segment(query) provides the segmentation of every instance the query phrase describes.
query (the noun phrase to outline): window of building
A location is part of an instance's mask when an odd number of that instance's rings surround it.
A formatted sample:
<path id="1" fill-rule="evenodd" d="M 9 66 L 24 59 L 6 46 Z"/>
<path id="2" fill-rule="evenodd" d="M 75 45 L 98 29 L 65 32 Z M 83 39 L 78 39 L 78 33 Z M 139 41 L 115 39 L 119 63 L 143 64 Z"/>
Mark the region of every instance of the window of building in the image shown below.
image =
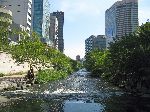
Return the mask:
<path id="1" fill-rule="evenodd" d="M 31 18 L 31 15 L 28 11 L 28 14 Z"/>
<path id="2" fill-rule="evenodd" d="M 13 5 L 8 5 L 11 6 Z"/>
<path id="3" fill-rule="evenodd" d="M 27 22 L 27 26 L 30 28 L 31 27 Z"/>
<path id="4" fill-rule="evenodd" d="M 21 11 L 16 11 L 19 12 Z"/>
<path id="5" fill-rule="evenodd" d="M 18 6 L 20 6 L 19 4 Z"/>
<path id="6" fill-rule="evenodd" d="M 28 18 L 28 21 L 31 22 L 31 19 Z"/>

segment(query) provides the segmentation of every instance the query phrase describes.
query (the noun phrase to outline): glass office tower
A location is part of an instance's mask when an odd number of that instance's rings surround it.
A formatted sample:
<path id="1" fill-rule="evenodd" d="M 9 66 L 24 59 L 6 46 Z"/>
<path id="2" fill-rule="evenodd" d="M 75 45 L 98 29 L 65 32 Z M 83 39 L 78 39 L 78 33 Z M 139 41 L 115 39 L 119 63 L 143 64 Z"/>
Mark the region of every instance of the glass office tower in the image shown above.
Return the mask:
<path id="1" fill-rule="evenodd" d="M 43 38 L 49 38 L 49 34 L 50 18 L 50 6 L 48 0 L 33 0 L 33 6 L 32 13 L 33 11 L 32 19 L 33 17 L 32 21 L 33 25 L 33 29 L 32 30 L 39 34 L 40 37 Z"/>

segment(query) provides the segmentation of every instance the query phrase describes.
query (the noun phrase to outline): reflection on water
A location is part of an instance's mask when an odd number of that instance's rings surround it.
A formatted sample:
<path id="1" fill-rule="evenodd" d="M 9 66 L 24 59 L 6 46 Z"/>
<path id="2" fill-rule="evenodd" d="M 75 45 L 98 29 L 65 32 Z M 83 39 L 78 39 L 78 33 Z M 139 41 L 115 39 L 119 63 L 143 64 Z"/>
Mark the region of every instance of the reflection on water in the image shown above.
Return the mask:
<path id="1" fill-rule="evenodd" d="M 111 86 L 106 82 L 103 81 L 99 79 L 87 77 L 86 78 L 85 71 L 84 72 L 84 77 L 81 70 L 79 72 L 71 76 L 64 80 L 44 85 L 40 88 L 38 93 L 32 92 L 27 92 L 23 93 L 19 92 L 19 97 L 20 95 L 21 99 L 1 104 L 0 108 L 0 112 L 150 112 L 150 98 L 141 98 L 132 96 L 128 94 L 122 92 L 118 89 Z M 13 93 L 9 93 L 9 96 L 18 97 L 18 95 Z M 7 95 L 8 97 L 8 92 Z"/>
<path id="2" fill-rule="evenodd" d="M 99 97 L 94 96 L 90 98 L 81 98 L 73 97 L 75 98 L 69 97 L 64 97 L 66 96 L 58 98 L 51 99 L 45 98 L 41 99 L 37 98 L 33 99 L 24 99 L 7 103 L 5 106 L 1 106 L 0 111 L 1 112 L 150 112 L 150 99 L 144 98 L 139 98 L 128 96 L 113 96 L 109 98 L 103 99 L 104 100 L 97 98 Z"/>
<path id="3" fill-rule="evenodd" d="M 96 103 L 92 100 L 81 100 L 75 99 L 77 100 L 68 100 L 64 101 L 63 111 L 66 112 L 71 112 L 69 111 L 74 112 L 102 112 L 104 110 L 104 106 L 98 103 Z"/>

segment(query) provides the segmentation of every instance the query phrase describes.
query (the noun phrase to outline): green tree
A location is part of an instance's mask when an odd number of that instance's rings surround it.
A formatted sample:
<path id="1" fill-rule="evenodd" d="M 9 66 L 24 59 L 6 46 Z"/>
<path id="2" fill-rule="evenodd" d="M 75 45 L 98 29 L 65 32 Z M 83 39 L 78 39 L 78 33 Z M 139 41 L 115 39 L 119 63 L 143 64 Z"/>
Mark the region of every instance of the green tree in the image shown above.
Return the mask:
<path id="1" fill-rule="evenodd" d="M 79 69 L 83 68 L 83 66 L 81 62 L 71 59 L 70 61 L 72 68 L 74 71 L 78 71 Z"/>
<path id="2" fill-rule="evenodd" d="M 138 30 L 132 34 L 128 35 L 130 36 L 125 36 L 121 38 L 116 39 L 114 43 L 111 44 L 109 49 L 110 51 L 110 55 L 109 55 L 112 61 L 112 65 L 113 65 L 111 68 L 112 79 L 114 83 L 118 85 L 129 86 L 132 88 L 138 88 L 138 85 L 141 84 L 141 87 L 144 86 L 147 88 L 150 88 L 149 86 L 150 76 L 147 74 L 150 74 L 150 33 L 150 24 L 148 21 L 147 23 L 138 28 Z"/>
<path id="3" fill-rule="evenodd" d="M 4 10 L 6 10 L 1 6 L 0 5 L 0 51 L 5 51 L 9 44 L 9 39 L 8 39 L 10 32 L 11 34 L 10 26 L 12 22 L 12 18 L 11 15 L 6 13 L 2 12 Z M 1 9 L 4 9 L 2 11 L 1 10 Z"/>
<path id="4" fill-rule="evenodd" d="M 50 61 L 53 68 L 57 70 L 61 70 L 65 71 L 70 74 L 72 71 L 70 60 L 72 60 L 64 54 L 59 51 L 52 48 L 48 48 L 48 51 L 46 55 Z"/>
<path id="5" fill-rule="evenodd" d="M 12 54 L 12 56 L 16 61 L 19 64 L 26 62 L 29 63 L 30 67 L 30 69 L 34 66 L 35 68 L 36 66 L 37 70 L 40 65 L 42 66 L 45 66 L 50 63 L 49 62 L 46 56 L 47 55 L 43 55 L 47 52 L 47 47 L 42 43 L 40 41 L 38 37 L 34 32 L 30 35 L 26 32 L 20 32 L 22 38 L 18 43 L 17 45 L 12 45 L 11 47 L 10 54 Z"/>
<path id="6" fill-rule="evenodd" d="M 111 61 L 108 56 L 109 52 L 108 50 L 104 50 L 94 49 L 94 50 L 90 52 L 90 53 L 86 55 L 86 61 L 84 63 L 85 67 L 87 70 L 92 72 L 92 74 L 98 76 L 96 75 L 101 76 L 102 74 L 106 74 L 107 73 L 108 75 L 109 69 L 110 64 L 111 66 Z"/>

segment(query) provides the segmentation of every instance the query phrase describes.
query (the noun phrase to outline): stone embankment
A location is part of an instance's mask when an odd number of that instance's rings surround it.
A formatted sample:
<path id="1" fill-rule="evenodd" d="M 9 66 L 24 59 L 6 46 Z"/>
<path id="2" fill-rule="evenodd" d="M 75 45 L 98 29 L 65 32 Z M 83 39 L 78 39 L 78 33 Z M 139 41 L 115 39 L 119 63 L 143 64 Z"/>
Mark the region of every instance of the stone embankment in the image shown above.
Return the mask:
<path id="1" fill-rule="evenodd" d="M 26 80 L 24 75 L 19 75 L 21 76 L 6 76 L 8 77 L 4 76 L 6 77 L 1 77 L 0 80 L 0 91 L 4 91 L 15 90 L 20 90 L 27 89 L 25 88 L 31 86 L 31 84 L 29 84 L 25 83 L 28 81 Z"/>
<path id="2" fill-rule="evenodd" d="M 0 78 L 0 91 L 6 90 L 10 90 L 23 89 L 25 88 L 27 84 L 26 83 L 25 78 L 24 78 L 26 74 L 29 69 L 29 65 L 26 63 L 19 65 L 16 63 L 15 64 L 15 60 L 13 60 L 11 55 L 4 52 L 0 51 L 0 74 L 2 74 L 5 76 L 1 77 Z M 22 73 L 26 73 L 22 75 L 21 75 Z M 14 74 L 18 74 L 19 75 L 14 75 Z"/>

